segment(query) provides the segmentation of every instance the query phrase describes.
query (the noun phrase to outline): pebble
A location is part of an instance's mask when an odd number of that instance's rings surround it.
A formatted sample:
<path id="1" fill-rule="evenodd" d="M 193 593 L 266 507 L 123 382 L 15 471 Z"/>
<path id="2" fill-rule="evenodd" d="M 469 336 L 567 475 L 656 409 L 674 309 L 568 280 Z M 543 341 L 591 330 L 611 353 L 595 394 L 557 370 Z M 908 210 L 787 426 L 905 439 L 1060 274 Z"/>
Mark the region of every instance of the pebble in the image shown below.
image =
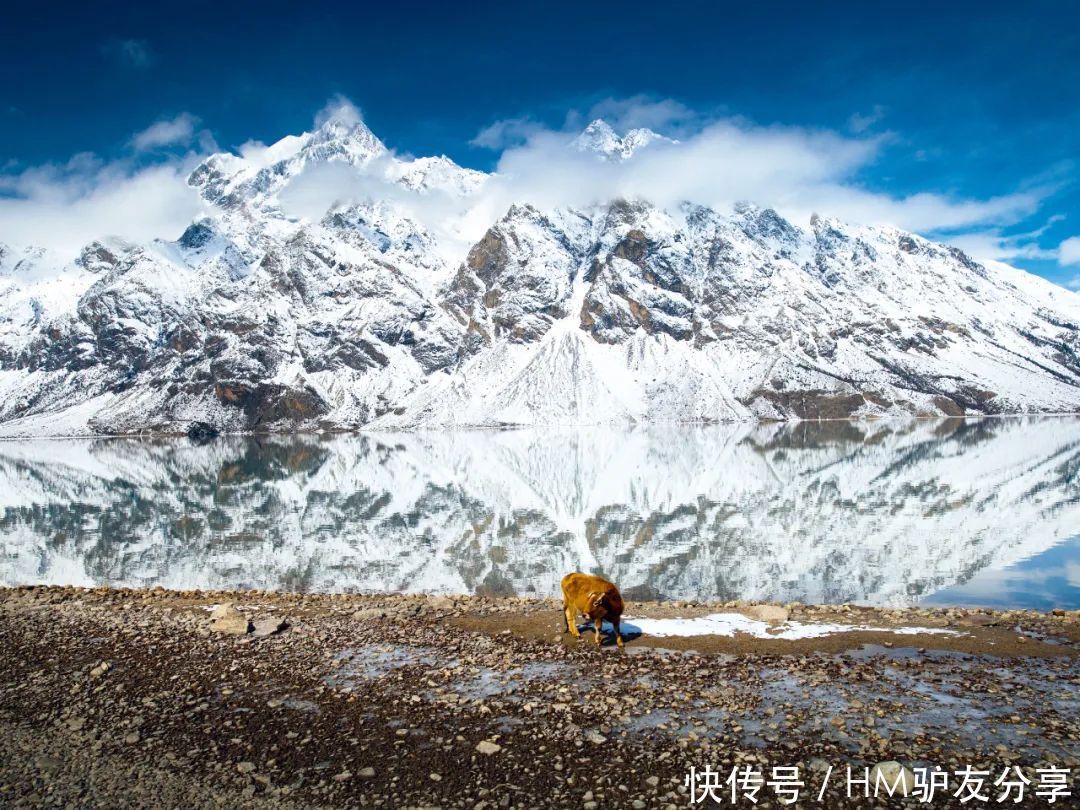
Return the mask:
<path id="1" fill-rule="evenodd" d="M 872 788 L 876 785 L 883 785 L 879 790 L 879 795 L 883 795 L 882 790 L 885 785 L 891 788 L 896 785 L 895 795 L 909 796 L 913 791 L 915 786 L 915 774 L 908 768 L 894 760 L 878 762 L 870 771 L 869 776 Z"/>
<path id="2" fill-rule="evenodd" d="M 111 666 L 108 662 L 102 662 L 89 672 L 91 678 L 99 678 L 110 670 Z"/>
<path id="3" fill-rule="evenodd" d="M 1020 659 L 1012 648 L 992 667 L 968 667 L 960 657 L 829 653 L 768 660 L 750 654 L 662 653 L 629 643 L 630 656 L 547 640 L 559 611 L 549 600 L 466 597 L 435 603 L 420 597 L 244 594 L 241 605 L 255 617 L 290 616 L 289 633 L 261 644 L 244 644 L 210 631 L 206 612 L 191 606 L 221 601 L 223 595 L 193 594 L 162 608 L 169 595 L 101 591 L 78 607 L 43 590 L 34 605 L 57 603 L 36 619 L 0 588 L 0 610 L 25 611 L 0 626 L 0 642 L 32 663 L 0 667 L 28 706 L 25 718 L 39 734 L 20 753 L 0 738 L 0 806 L 35 806 L 27 797 L 47 790 L 52 806 L 146 804 L 167 807 L 273 805 L 277 797 L 291 806 L 352 806 L 363 795 L 369 807 L 479 807 L 489 810 L 548 806 L 684 807 L 688 796 L 682 781 L 689 763 L 800 764 L 819 785 L 820 771 L 852 760 L 873 763 L 887 752 L 900 760 L 991 767 L 1005 761 L 1034 762 L 1077 737 L 1077 720 L 1048 708 L 1080 682 L 1080 672 L 1069 658 L 1040 658 L 1042 638 L 1076 619 L 1021 611 L 999 629 L 972 625 L 970 636 L 988 632 L 1009 643 L 1022 629 L 1028 644 Z M 1004 702 L 1008 711 L 960 728 L 935 718 L 913 735 L 907 712 L 926 696 L 921 687 Z M 851 622 L 910 624 L 914 610 L 849 609 Z M 539 609 L 552 612 L 550 626 L 538 624 L 530 636 L 494 634 Z M 835 620 L 838 608 L 785 607 L 799 621 Z M 18 734 L 19 705 L 0 702 L 0 730 Z M 910 779 L 909 768 L 887 759 L 874 766 L 885 781 Z M 453 797 L 442 796 L 433 766 L 452 770 Z M 351 620 L 360 609 L 409 620 L 377 623 Z M 834 730 L 820 700 L 837 693 L 839 710 Z M 467 616 L 481 628 L 461 631 L 445 613 Z M 927 610 L 927 625 L 968 615 Z M 1009 730 L 1009 748 L 994 749 L 998 730 Z M 87 774 L 115 772 L 106 786 Z M 481 629 L 493 613 L 506 622 Z"/>
<path id="4" fill-rule="evenodd" d="M 35 766 L 40 770 L 50 774 L 58 772 L 63 767 L 63 762 L 58 758 L 46 755 L 40 755 L 34 758 Z"/>

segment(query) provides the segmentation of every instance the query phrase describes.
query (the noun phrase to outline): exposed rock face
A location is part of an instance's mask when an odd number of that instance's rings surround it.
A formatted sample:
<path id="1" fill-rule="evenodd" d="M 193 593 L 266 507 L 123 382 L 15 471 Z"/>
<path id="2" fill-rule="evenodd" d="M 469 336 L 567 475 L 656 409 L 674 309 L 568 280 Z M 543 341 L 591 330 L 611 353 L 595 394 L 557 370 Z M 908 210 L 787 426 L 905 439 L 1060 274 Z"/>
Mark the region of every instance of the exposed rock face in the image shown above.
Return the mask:
<path id="1" fill-rule="evenodd" d="M 693 205 L 671 213 L 642 202 L 618 201 L 588 212 L 539 212 L 517 206 L 477 245 L 444 294 L 444 306 L 480 336 L 469 357 L 450 378 L 436 377 L 410 397 L 403 414 L 388 415 L 379 424 L 487 424 L 658 419 L 696 420 L 845 418 L 893 413 L 963 415 L 1042 410 L 1075 412 L 1080 404 L 1080 376 L 1075 367 L 1080 335 L 1078 297 L 1014 270 L 983 268 L 958 251 L 891 229 L 847 226 L 818 216 L 805 232 L 772 211 L 742 204 L 731 217 Z"/>
<path id="2" fill-rule="evenodd" d="M 473 247 L 444 294 L 443 305 L 459 322 L 480 336 L 487 345 L 500 338 L 516 343 L 532 343 L 543 337 L 554 322 L 568 314 L 564 307 L 569 299 L 575 274 L 581 261 L 581 243 L 576 244 L 566 223 L 557 224 L 531 206 L 513 206 L 504 218 Z"/>
<path id="3" fill-rule="evenodd" d="M 218 431 L 586 422 L 842 418 L 891 414 L 954 415 L 1080 410 L 1080 297 L 1009 267 L 982 267 L 961 252 L 894 229 L 850 226 L 816 215 L 804 230 L 770 210 L 745 204 L 726 214 L 689 203 L 670 211 L 639 201 L 618 200 L 579 211 L 515 204 L 468 249 L 453 252 L 447 235 L 420 224 L 398 195 L 467 201 L 488 179 L 445 158 L 398 159 L 363 124 L 331 120 L 312 133 L 272 145 L 268 166 L 226 153 L 207 158 L 188 179 L 212 210 L 172 241 L 136 245 L 101 239 L 53 268 L 45 251 L 0 249 L 0 432 L 9 435 L 165 430 L 184 433 L 197 422 Z M 281 200 L 308 170 L 340 165 L 365 171 L 386 198 L 341 202 L 316 223 L 284 214 Z M 573 145 L 610 161 L 631 160 L 639 149 L 671 148 L 653 132 L 637 131 L 620 138 L 604 122 L 594 122 Z"/>

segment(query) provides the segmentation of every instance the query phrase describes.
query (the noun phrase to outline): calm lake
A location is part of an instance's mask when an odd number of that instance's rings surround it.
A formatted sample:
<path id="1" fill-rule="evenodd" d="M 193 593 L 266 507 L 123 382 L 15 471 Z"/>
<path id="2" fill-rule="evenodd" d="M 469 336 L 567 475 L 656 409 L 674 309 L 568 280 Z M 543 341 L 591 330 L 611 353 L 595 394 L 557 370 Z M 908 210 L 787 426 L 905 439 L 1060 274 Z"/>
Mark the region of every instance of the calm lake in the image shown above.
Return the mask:
<path id="1" fill-rule="evenodd" d="M 107 439 L 0 442 L 0 583 L 335 591 L 418 591 L 422 592 L 555 595 L 561 575 L 574 569 L 604 573 L 633 598 L 754 599 L 905 605 L 917 603 L 1080 608 L 1080 418 L 1020 418 L 881 423 L 821 423 L 439 432 L 337 436 L 225 437 L 201 446 L 186 440 Z"/>

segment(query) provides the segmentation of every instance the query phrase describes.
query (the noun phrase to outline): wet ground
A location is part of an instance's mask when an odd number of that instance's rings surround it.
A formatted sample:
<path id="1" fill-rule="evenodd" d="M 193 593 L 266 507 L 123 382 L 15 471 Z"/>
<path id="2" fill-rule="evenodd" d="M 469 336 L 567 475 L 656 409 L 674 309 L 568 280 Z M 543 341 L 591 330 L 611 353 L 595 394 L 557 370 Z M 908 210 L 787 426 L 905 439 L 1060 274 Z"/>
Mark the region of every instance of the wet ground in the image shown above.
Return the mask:
<path id="1" fill-rule="evenodd" d="M 1042 767 L 1071 768 L 1070 786 L 1080 762 L 1080 614 L 949 610 L 898 611 L 792 606 L 791 622 L 841 622 L 873 629 L 793 641 L 753 637 L 634 638 L 623 651 L 562 635 L 559 608 L 543 600 L 94 591 L 40 588 L 0 592 L 0 806 L 345 807 L 684 807 L 692 804 L 686 778 L 691 769 L 758 768 L 768 780 L 772 767 L 798 767 L 804 786 L 799 806 L 866 806 L 866 800 L 848 799 L 843 769 L 896 760 L 913 769 L 979 767 L 991 771 L 987 788 L 1010 765 L 1031 777 L 1030 806 L 1045 805 L 1032 794 Z M 628 612 L 643 617 L 691 616 L 750 608 L 741 605 L 633 604 Z M 231 601 L 241 618 L 239 635 L 228 634 L 207 608 Z M 757 806 L 780 806 L 778 793 L 765 785 Z M 940 792 L 932 807 L 959 803 Z"/>

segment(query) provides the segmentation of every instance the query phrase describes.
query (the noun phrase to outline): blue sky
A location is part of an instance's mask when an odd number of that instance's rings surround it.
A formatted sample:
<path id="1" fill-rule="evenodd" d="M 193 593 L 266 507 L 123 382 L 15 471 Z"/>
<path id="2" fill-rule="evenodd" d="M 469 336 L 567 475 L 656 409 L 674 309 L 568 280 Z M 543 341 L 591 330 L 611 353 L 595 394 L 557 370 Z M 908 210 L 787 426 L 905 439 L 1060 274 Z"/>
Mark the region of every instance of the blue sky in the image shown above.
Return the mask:
<path id="1" fill-rule="evenodd" d="M 477 145 L 477 135 L 502 120 L 555 131 L 578 125 L 597 109 L 631 121 L 640 111 L 661 129 L 683 134 L 721 119 L 756 128 L 785 127 L 876 143 L 873 154 L 848 172 L 845 183 L 898 199 L 929 192 L 958 204 L 1022 195 L 1028 204 L 933 234 L 1068 284 L 1080 284 L 1080 236 L 1080 3 L 1060 2 L 1010 3 L 767 3 L 334 4 L 189 2 L 184 4 L 20 4 L 6 12 L 0 63 L 6 79 L 0 92 L 0 152 L 9 179 L 93 153 L 95 165 L 135 165 L 214 147 L 234 149 L 252 139 L 268 142 L 306 129 L 329 98 L 344 96 L 360 107 L 369 126 L 393 149 L 418 155 L 445 153 L 464 165 L 489 170 L 500 164 L 500 150 Z M 9 196 L 22 193 L 13 180 L 0 189 Z"/>

